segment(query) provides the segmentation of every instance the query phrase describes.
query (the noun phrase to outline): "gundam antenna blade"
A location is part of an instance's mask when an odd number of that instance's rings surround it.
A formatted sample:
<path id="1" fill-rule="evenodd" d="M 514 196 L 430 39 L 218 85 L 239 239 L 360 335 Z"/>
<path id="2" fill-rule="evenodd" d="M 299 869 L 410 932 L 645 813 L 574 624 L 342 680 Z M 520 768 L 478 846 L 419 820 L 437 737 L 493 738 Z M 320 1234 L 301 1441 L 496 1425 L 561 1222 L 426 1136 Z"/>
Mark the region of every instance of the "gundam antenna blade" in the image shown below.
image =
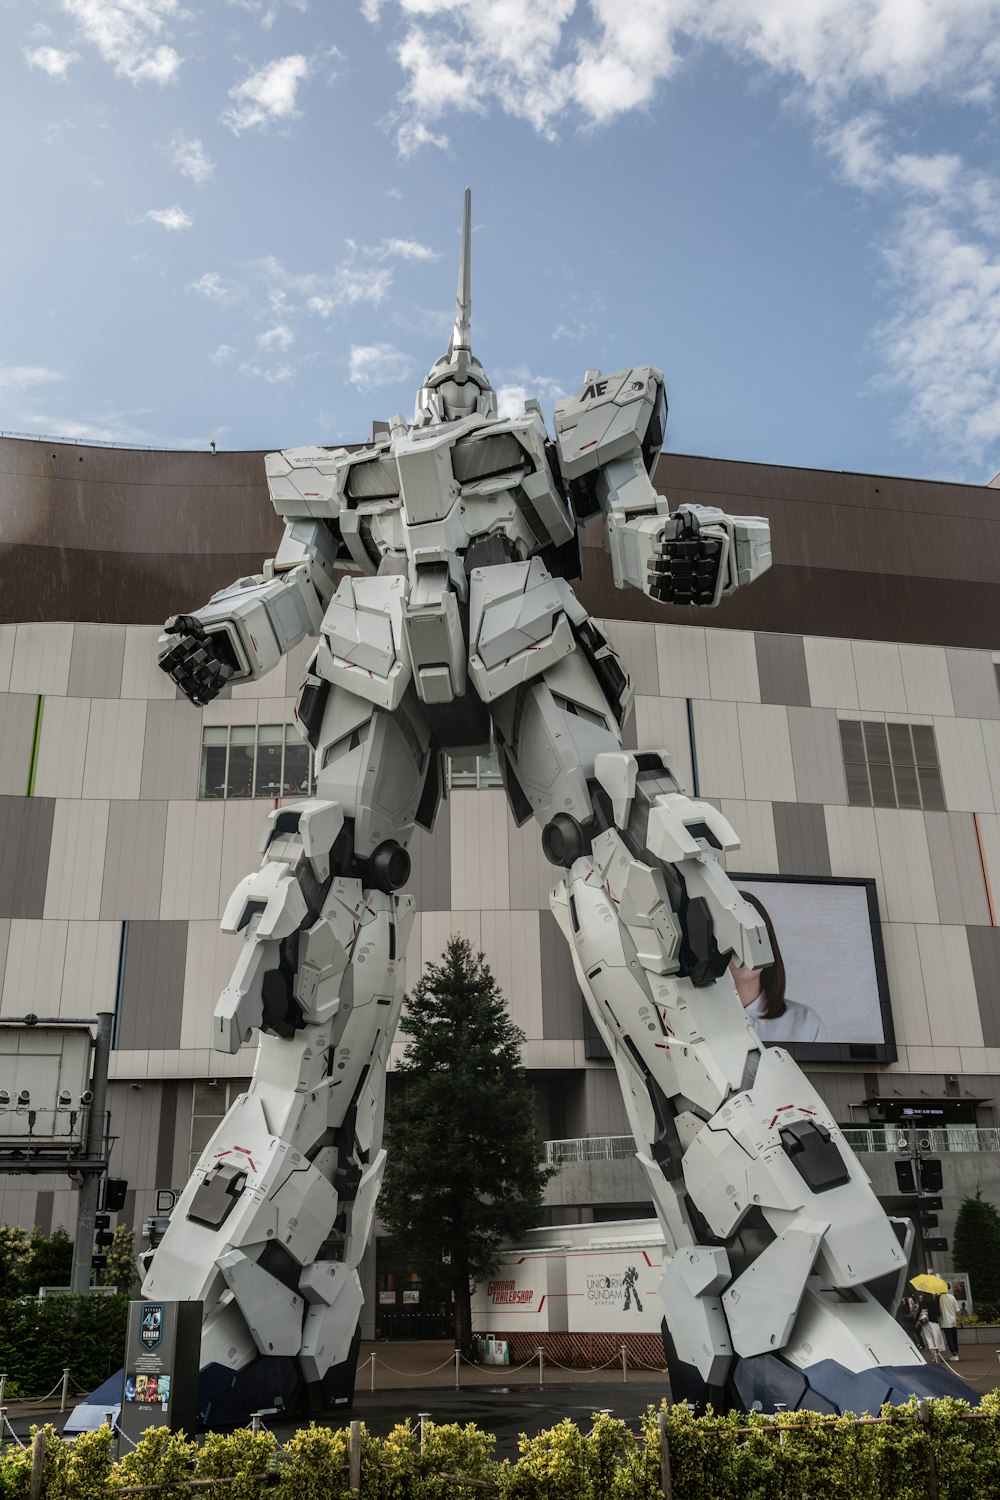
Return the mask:
<path id="1" fill-rule="evenodd" d="M 464 198 L 462 234 L 456 303 L 455 322 L 448 349 L 448 360 L 454 359 L 456 350 L 460 349 L 471 352 L 471 189 L 466 188 Z"/>

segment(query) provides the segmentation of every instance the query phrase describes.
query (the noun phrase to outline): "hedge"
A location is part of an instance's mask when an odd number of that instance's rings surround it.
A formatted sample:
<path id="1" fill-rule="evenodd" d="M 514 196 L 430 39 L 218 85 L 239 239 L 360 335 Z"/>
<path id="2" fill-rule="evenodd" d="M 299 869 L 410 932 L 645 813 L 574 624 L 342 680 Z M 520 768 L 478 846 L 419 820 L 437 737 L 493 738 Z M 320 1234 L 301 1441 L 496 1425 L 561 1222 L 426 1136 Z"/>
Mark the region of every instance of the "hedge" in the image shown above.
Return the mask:
<path id="1" fill-rule="evenodd" d="M 502 1500 L 660 1500 L 664 1493 L 659 1424 L 663 1420 L 669 1454 L 671 1500 L 895 1500 L 986 1500 L 1000 1494 L 1000 1393 L 990 1393 L 976 1412 L 951 1399 L 885 1410 L 878 1420 L 790 1412 L 777 1419 L 761 1415 L 695 1416 L 685 1407 L 648 1408 L 637 1437 L 622 1421 L 601 1413 L 587 1434 L 568 1420 L 534 1437 L 521 1436 L 517 1460 L 494 1462 L 495 1439 L 473 1426 L 426 1424 L 422 1450 L 417 1432 L 407 1422 L 378 1440 L 360 1423 L 360 1500 L 469 1500 L 477 1495 Z M 115 1462 L 109 1427 L 62 1443 L 53 1427 L 46 1428 L 41 1493 L 45 1500 L 116 1500 L 143 1487 L 152 1500 L 256 1500 L 270 1492 L 280 1500 L 346 1500 L 349 1495 L 349 1432 L 310 1425 L 280 1447 L 268 1432 L 206 1435 L 203 1445 L 163 1428 L 148 1430 L 134 1449 Z M 0 1455 L 0 1500 L 30 1500 L 31 1449 L 8 1449 Z"/>
<path id="2" fill-rule="evenodd" d="M 0 1301 L 0 1372 L 7 1372 L 6 1399 L 39 1397 L 50 1391 L 61 1380 L 64 1367 L 70 1368 L 72 1391 L 93 1390 L 123 1365 L 129 1300 L 121 1295 L 53 1296 L 42 1299 L 26 1298 Z"/>

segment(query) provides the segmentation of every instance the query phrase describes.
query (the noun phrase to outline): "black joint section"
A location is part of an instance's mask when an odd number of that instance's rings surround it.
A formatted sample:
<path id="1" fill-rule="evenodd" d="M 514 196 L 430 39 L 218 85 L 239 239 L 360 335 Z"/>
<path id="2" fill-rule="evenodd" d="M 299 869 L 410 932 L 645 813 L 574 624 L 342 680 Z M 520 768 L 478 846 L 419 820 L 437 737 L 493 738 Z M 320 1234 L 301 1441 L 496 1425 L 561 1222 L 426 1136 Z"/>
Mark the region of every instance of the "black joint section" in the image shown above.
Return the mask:
<path id="1" fill-rule="evenodd" d="M 164 631 L 169 634 L 186 634 L 202 640 L 206 638 L 206 632 L 203 624 L 196 616 L 179 614 L 171 617 L 165 622 Z"/>
<path id="2" fill-rule="evenodd" d="M 570 815 L 558 812 L 542 831 L 542 849 L 550 863 L 568 869 L 589 847 L 589 840 L 585 839 L 582 827 L 578 821 Z"/>
<path id="3" fill-rule="evenodd" d="M 807 1186 L 817 1194 L 850 1182 L 850 1173 L 845 1159 L 826 1128 L 811 1120 L 799 1120 L 781 1129 L 779 1133 L 783 1148 Z"/>
<path id="4" fill-rule="evenodd" d="M 281 943 L 281 955 L 278 968 L 270 971 L 265 975 L 262 984 L 262 1030 L 288 1040 L 304 1027 L 301 1009 L 293 994 L 293 986 L 298 944 L 298 933 Z"/>
<path id="5" fill-rule="evenodd" d="M 331 685 L 328 680 L 309 675 L 301 689 L 295 710 L 298 721 L 305 730 L 307 739 L 313 749 L 317 750 L 319 734 Z"/>
<path id="6" fill-rule="evenodd" d="M 362 1175 L 361 1168 L 353 1163 L 349 1163 L 337 1168 L 333 1175 L 333 1185 L 340 1202 L 352 1201 L 356 1198 Z"/>
<path id="7" fill-rule="evenodd" d="M 195 1192 L 187 1215 L 188 1219 L 211 1229 L 217 1229 L 223 1224 L 245 1189 L 248 1175 L 245 1169 L 230 1164 L 218 1163 L 208 1173 Z"/>
<path id="8" fill-rule="evenodd" d="M 249 900 L 245 905 L 237 927 L 237 931 L 241 931 L 247 927 L 255 915 L 262 913 L 266 908 L 267 903 L 263 901 Z"/>
<path id="9" fill-rule="evenodd" d="M 301 815 L 299 811 L 291 810 L 282 810 L 274 820 L 271 837 L 271 841 L 280 836 L 297 833 L 299 829 L 299 824 Z"/>
<path id="10" fill-rule="evenodd" d="M 712 983 L 725 973 L 732 955 L 731 950 L 721 953 L 716 941 L 713 922 L 707 900 L 700 896 L 687 900 L 681 918 L 684 935 L 680 955 L 682 974 L 690 979 L 694 987 L 704 987 Z"/>
<path id="11" fill-rule="evenodd" d="M 686 825 L 688 831 L 693 838 L 703 840 L 715 849 L 722 850 L 722 845 L 707 824 L 702 821 Z"/>
<path id="12" fill-rule="evenodd" d="M 713 601 L 721 558 L 721 544 L 717 539 L 700 537 L 700 525 L 695 517 L 685 517 L 683 533 L 678 537 L 663 536 L 647 568 L 650 595 L 662 602 L 708 606 Z"/>
<path id="13" fill-rule="evenodd" d="M 407 850 L 395 840 L 386 840 L 376 848 L 370 857 L 368 875 L 369 883 L 373 888 L 389 894 L 401 888 L 409 878 L 411 869 L 411 861 Z"/>
<path id="14" fill-rule="evenodd" d="M 501 532 L 474 537 L 466 551 L 464 559 L 465 576 L 470 576 L 473 569 L 504 564 L 517 560 L 515 543 Z"/>

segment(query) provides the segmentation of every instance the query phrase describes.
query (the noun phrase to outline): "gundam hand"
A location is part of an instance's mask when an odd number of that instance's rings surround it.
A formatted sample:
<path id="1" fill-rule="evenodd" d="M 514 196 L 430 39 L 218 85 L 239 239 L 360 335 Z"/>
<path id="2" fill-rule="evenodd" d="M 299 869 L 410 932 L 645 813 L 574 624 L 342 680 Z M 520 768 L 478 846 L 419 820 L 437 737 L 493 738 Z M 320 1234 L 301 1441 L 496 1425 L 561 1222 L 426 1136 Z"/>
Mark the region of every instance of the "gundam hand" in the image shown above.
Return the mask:
<path id="1" fill-rule="evenodd" d="M 631 584 L 662 603 L 713 606 L 740 587 L 752 582 L 771 566 L 770 528 L 766 518 L 731 516 L 714 507 L 683 504 L 674 513 L 623 514 L 618 508 L 609 509 L 607 522 L 615 585 L 621 587 Z"/>
<path id="2" fill-rule="evenodd" d="M 218 633 L 209 634 L 200 620 L 195 615 L 176 615 L 167 620 L 159 644 L 158 664 L 176 683 L 194 705 L 203 705 L 215 698 L 238 669 L 228 637 Z"/>

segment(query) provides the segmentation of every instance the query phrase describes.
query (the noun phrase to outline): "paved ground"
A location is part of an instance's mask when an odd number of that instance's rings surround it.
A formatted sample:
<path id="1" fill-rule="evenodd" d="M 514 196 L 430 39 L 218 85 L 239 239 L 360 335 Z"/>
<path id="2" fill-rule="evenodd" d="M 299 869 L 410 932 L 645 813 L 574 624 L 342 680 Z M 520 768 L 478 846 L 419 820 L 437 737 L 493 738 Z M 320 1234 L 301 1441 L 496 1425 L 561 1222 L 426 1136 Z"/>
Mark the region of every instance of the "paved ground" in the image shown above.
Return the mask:
<path id="1" fill-rule="evenodd" d="M 604 1409 L 634 1425 L 649 1404 L 656 1404 L 670 1392 L 665 1371 L 628 1369 L 626 1379 L 619 1364 L 603 1371 L 566 1370 L 545 1362 L 540 1385 L 537 1361 L 521 1368 L 471 1366 L 461 1362 L 456 1390 L 454 1352 L 450 1340 L 362 1344 L 353 1412 L 328 1417 L 329 1426 L 341 1427 L 353 1417 L 363 1420 L 371 1431 L 380 1436 L 409 1417 L 415 1424 L 421 1411 L 437 1422 L 472 1422 L 497 1436 L 497 1457 L 515 1456 L 519 1433 L 535 1434 L 568 1417 L 585 1427 L 594 1412 Z M 1000 1387 L 1000 1360 L 993 1346 L 961 1345 L 961 1362 L 951 1367 L 979 1394 Z M 6 1414 L 22 1441 L 33 1422 L 61 1422 L 57 1401 L 38 1404 L 12 1403 Z M 294 1432 L 294 1424 L 272 1424 L 268 1424 L 282 1442 Z"/>

